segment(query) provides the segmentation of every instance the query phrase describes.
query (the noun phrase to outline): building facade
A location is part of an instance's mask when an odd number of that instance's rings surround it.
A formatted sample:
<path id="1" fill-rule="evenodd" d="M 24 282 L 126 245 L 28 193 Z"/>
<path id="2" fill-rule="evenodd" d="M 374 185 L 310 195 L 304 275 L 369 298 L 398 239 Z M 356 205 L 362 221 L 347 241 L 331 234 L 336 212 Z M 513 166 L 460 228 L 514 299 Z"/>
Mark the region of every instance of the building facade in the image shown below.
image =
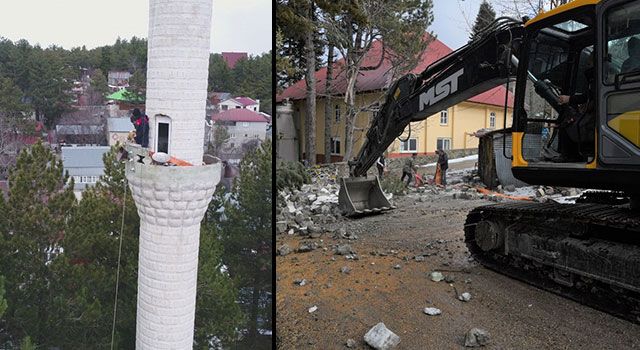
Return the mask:
<path id="1" fill-rule="evenodd" d="M 111 147 L 105 146 L 65 146 L 61 148 L 61 158 L 64 169 L 74 181 L 74 193 L 77 199 L 81 199 L 83 191 L 89 186 L 95 185 L 104 172 L 103 155 L 109 151 Z"/>
<path id="2" fill-rule="evenodd" d="M 260 113 L 245 109 L 231 109 L 212 115 L 212 119 L 215 125 L 222 125 L 226 127 L 230 137 L 227 143 L 231 148 L 238 147 L 250 140 L 256 139 L 265 140 L 269 121 L 265 116 Z M 211 135 L 215 134 L 212 131 Z"/>
<path id="3" fill-rule="evenodd" d="M 478 140 L 472 133 L 484 128 L 493 129 L 502 127 L 504 123 L 504 103 L 507 96 L 507 127 L 510 123 L 514 96 L 502 86 L 499 86 L 437 113 L 420 122 L 412 123 L 406 128 L 402 138 L 405 142 L 396 139 L 387 150 L 388 157 L 404 157 L 412 153 L 425 154 L 433 153 L 437 148 L 448 149 L 469 149 L 478 147 Z M 325 162 L 330 156 L 332 161 L 341 161 L 345 154 L 345 118 L 347 111 L 347 106 L 344 101 L 346 82 L 343 60 L 339 60 L 335 63 L 333 88 L 330 92 L 336 96 L 327 101 L 325 87 L 327 72 L 325 67 L 316 72 L 316 88 L 318 97 L 316 101 L 316 130 L 315 137 L 317 162 Z M 361 72 L 356 83 L 355 107 L 359 110 L 355 122 L 353 157 L 357 154 L 363 143 L 374 112 L 384 102 L 386 89 L 398 77 L 391 74 L 392 70 L 391 61 L 385 58 L 381 62 L 382 45 L 378 40 L 363 59 L 363 66 L 372 65 L 382 62 L 378 68 Z M 287 130 L 287 135 L 278 135 L 297 142 L 297 156 L 302 160 L 305 152 L 305 136 L 306 86 L 303 79 L 286 89 L 275 98 L 281 107 L 286 101 L 290 107 L 279 109 L 283 114 L 286 108 L 291 117 L 282 117 L 283 125 L 278 118 L 278 134 L 281 130 Z M 432 63 L 453 51 L 437 39 L 433 39 L 421 56 L 422 60 L 412 72 L 419 73 Z M 325 131 L 325 108 L 329 108 L 331 124 L 331 155 L 324 155 Z"/>
<path id="4" fill-rule="evenodd" d="M 107 118 L 107 135 L 106 135 L 108 142 L 109 146 L 112 146 L 119 142 L 120 144 L 124 144 L 127 140 L 129 133 L 135 129 L 129 118 Z"/>

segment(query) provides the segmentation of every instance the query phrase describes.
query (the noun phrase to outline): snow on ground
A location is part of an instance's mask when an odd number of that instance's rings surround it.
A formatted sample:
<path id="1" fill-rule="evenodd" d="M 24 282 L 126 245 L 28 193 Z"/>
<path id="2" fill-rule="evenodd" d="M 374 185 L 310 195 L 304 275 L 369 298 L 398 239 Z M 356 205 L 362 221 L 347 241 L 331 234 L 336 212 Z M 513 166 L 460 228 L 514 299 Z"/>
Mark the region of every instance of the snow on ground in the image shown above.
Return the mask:
<path id="1" fill-rule="evenodd" d="M 448 162 L 450 164 L 455 163 L 459 163 L 467 161 L 476 160 L 477 160 L 478 157 L 477 154 L 473 154 L 475 155 L 470 155 L 465 157 L 459 158 L 450 159 Z M 434 163 L 429 163 L 425 165 L 420 165 L 417 167 L 425 167 L 434 166 L 436 165 L 435 161 Z"/>

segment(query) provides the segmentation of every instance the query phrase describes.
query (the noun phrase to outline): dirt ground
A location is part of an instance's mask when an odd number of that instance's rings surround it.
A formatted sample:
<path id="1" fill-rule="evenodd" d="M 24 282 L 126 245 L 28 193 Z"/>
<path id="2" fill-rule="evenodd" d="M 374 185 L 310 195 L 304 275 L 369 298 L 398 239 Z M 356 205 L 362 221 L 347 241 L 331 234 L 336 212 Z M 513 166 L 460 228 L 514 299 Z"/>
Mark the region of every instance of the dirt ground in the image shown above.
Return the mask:
<path id="1" fill-rule="evenodd" d="M 328 232 L 315 239 L 285 234 L 277 236 L 276 248 L 286 244 L 294 250 L 302 244 L 316 242 L 320 248 L 304 253 L 293 253 L 276 257 L 276 332 L 278 349 L 346 349 L 346 340 L 355 339 L 357 349 L 369 349 L 362 337 L 375 324 L 382 322 L 402 339 L 397 349 L 463 349 L 465 332 L 474 327 L 483 328 L 491 334 L 487 349 L 640 349 L 640 325 L 633 324 L 483 268 L 471 259 L 463 241 L 463 226 L 468 211 L 474 207 L 490 203 L 483 200 L 456 200 L 445 192 L 438 194 L 411 194 L 395 199 L 398 209 L 384 214 L 357 219 L 341 220 L 326 227 L 327 231 L 340 227 L 357 236 L 356 240 L 338 239 Z M 334 254 L 334 247 L 348 243 L 357 254 L 357 260 Z M 431 281 L 428 274 L 433 271 L 439 271 L 453 279 L 452 283 Z M 423 313 L 424 307 L 435 307 L 442 310 L 442 315 L 430 316 Z M 467 302 L 458 301 L 456 293 L 470 292 L 473 298 Z M 304 278 L 307 284 L 300 286 L 293 282 Z M 425 255 L 424 261 L 415 261 L 415 255 Z M 351 269 L 349 273 L 340 272 L 345 266 Z M 307 310 L 314 306 L 318 309 L 311 313 Z"/>

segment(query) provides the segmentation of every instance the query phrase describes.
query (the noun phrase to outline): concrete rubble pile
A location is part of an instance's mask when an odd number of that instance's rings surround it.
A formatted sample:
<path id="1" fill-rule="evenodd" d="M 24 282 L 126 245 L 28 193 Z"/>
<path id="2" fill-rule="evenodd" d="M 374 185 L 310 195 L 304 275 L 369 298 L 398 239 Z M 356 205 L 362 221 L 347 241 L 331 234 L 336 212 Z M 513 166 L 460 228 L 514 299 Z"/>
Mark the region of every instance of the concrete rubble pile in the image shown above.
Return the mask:
<path id="1" fill-rule="evenodd" d="M 328 225 L 342 219 L 338 206 L 338 198 L 339 186 L 337 181 L 338 177 L 337 167 L 329 166 L 311 169 L 311 183 L 302 185 L 301 189 L 286 189 L 279 192 L 276 204 L 276 231 L 279 235 L 284 233 L 306 235 L 316 238 L 320 236 Z"/>

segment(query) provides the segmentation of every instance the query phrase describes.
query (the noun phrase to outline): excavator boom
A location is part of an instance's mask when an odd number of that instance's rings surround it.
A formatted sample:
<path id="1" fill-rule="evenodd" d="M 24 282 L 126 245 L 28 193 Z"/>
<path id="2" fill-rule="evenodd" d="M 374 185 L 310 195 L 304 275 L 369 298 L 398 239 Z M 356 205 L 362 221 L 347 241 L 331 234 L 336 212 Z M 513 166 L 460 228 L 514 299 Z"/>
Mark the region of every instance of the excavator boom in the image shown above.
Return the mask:
<path id="1" fill-rule="evenodd" d="M 378 178 L 365 176 L 368 170 L 397 137 L 401 136 L 409 123 L 423 120 L 438 112 L 506 82 L 516 75 L 516 66 L 511 62 L 523 34 L 523 26 L 522 22 L 507 18 L 499 18 L 479 34 L 476 39 L 432 64 L 419 74 L 407 74 L 392 84 L 388 90 L 383 104 L 371 123 L 365 142 L 354 160 L 349 161 L 350 178 L 342 179 L 339 200 L 340 207 L 345 215 L 379 212 L 392 208 L 382 193 Z M 358 198 L 357 204 L 351 198 Z"/>

